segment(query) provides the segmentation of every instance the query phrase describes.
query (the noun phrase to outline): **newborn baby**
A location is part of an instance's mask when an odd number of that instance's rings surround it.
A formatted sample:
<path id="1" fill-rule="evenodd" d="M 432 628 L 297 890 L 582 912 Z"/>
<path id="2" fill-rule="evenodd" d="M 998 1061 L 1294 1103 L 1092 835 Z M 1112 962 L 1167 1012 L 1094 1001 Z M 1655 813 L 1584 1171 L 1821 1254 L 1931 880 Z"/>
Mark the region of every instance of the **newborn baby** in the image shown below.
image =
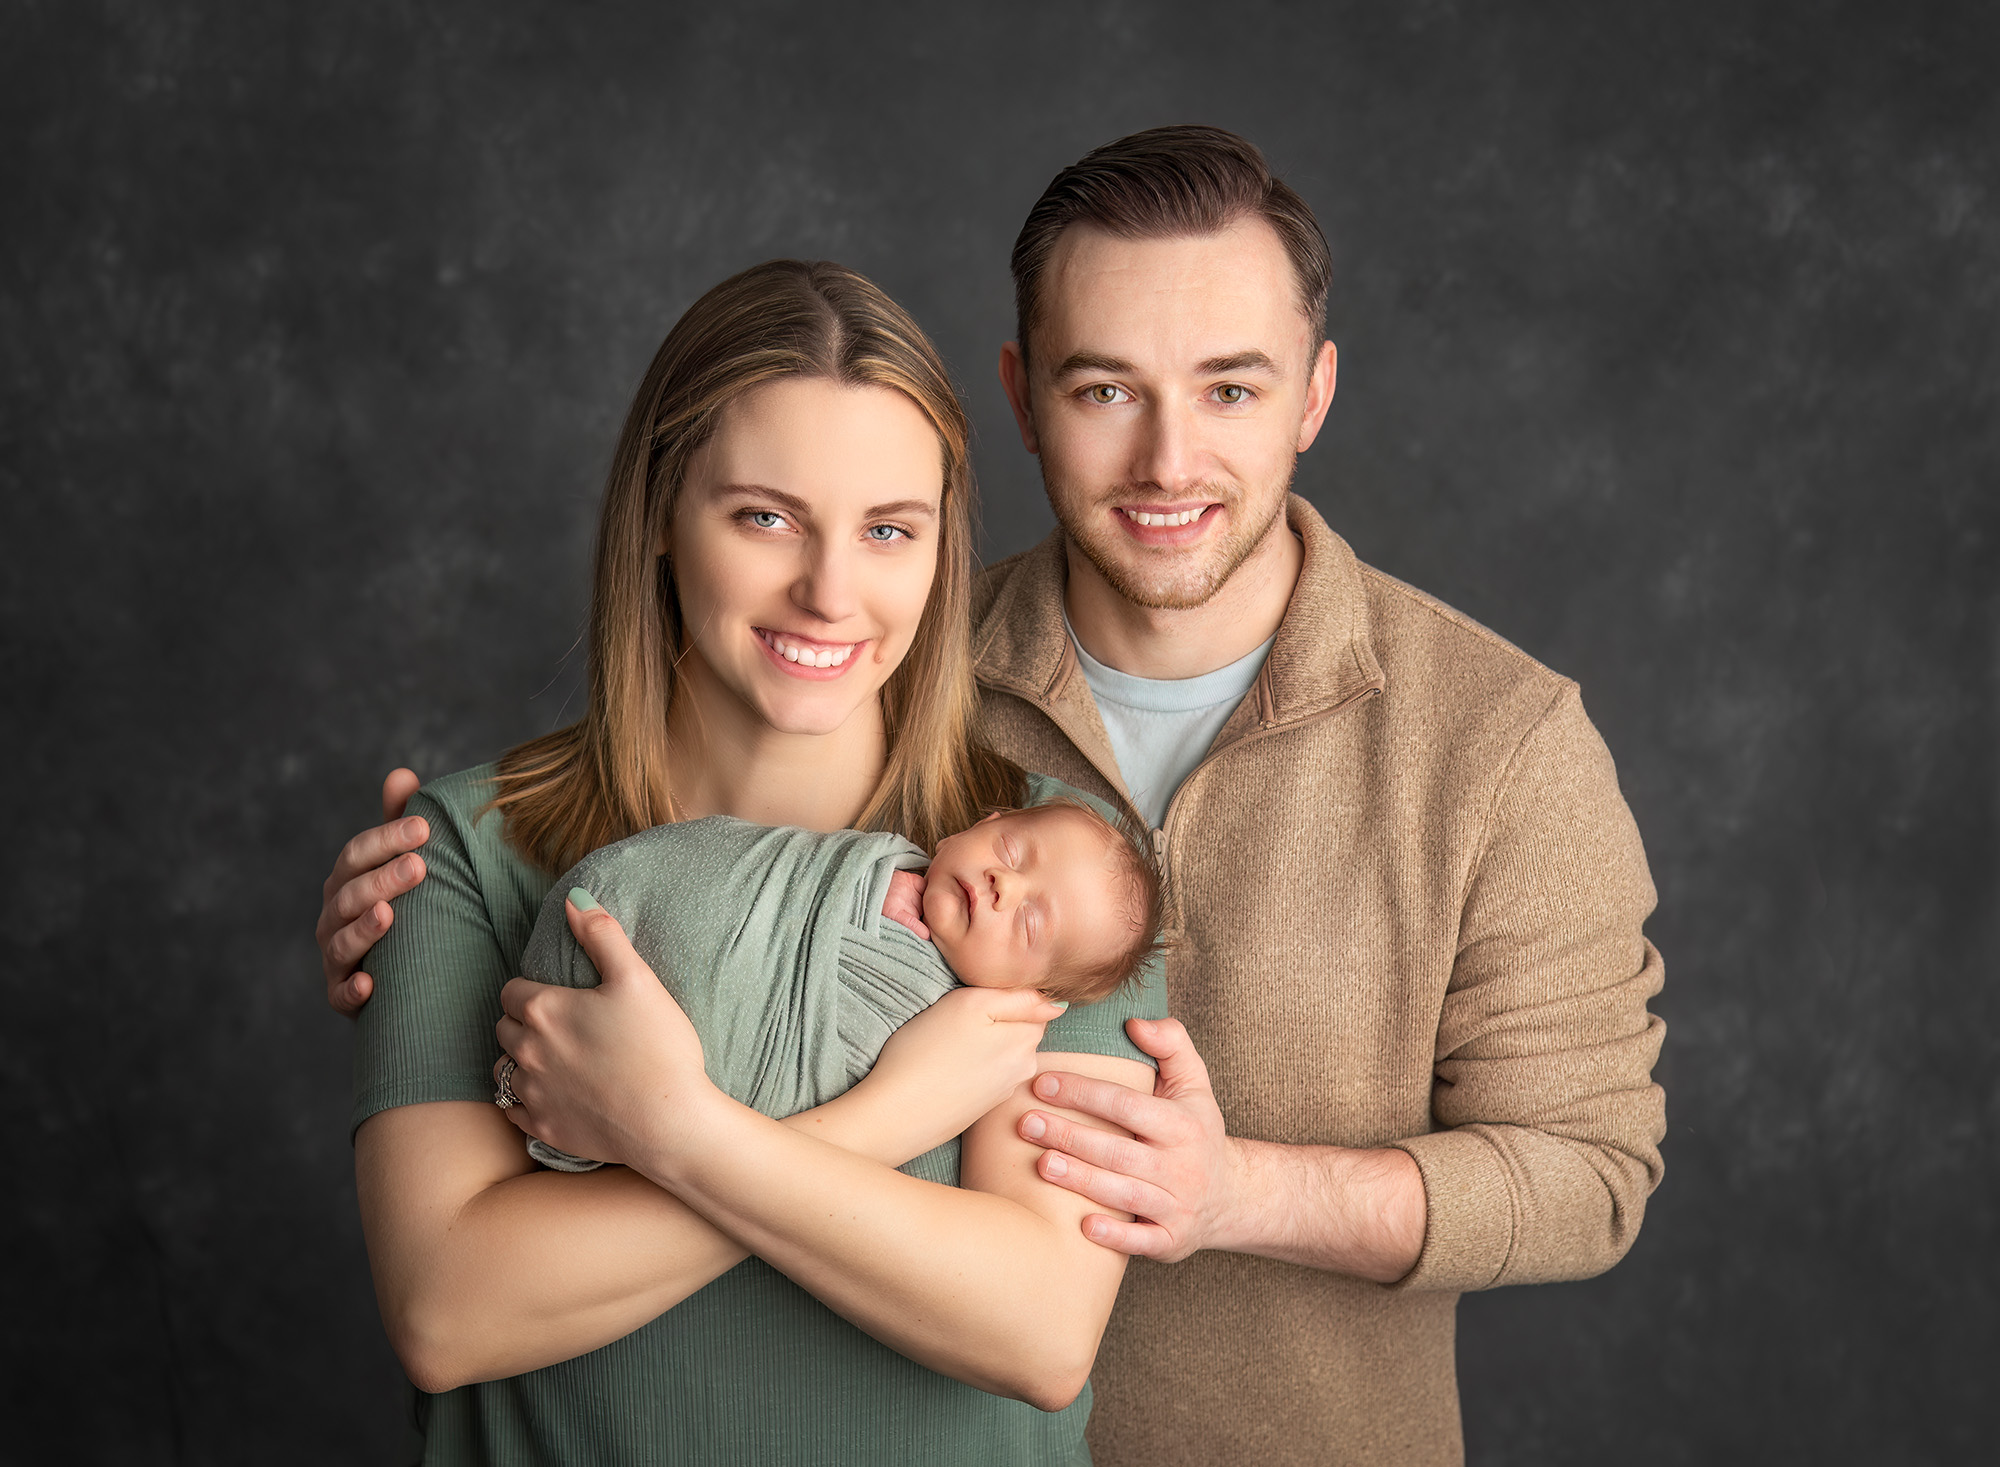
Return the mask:
<path id="1" fill-rule="evenodd" d="M 895 834 L 766 827 L 721 816 L 660 826 L 594 852 L 558 880 L 545 901 L 523 959 L 524 975 L 541 982 L 595 987 L 598 975 L 568 929 L 563 894 L 579 886 L 624 925 L 636 950 L 674 995 L 702 1039 L 706 1071 L 719 1088 L 768 1115 L 783 1118 L 842 1094 L 871 1069 L 890 1033 L 955 985 L 1038 988 L 1053 999 L 1083 1004 L 1101 1000 L 1138 975 L 1157 945 L 1161 888 L 1149 861 L 1102 812 L 1084 804 L 1061 801 L 993 814 L 939 843 L 934 858 Z M 529 1139 L 530 1155 L 557 1170 L 584 1170 L 600 1165 Z"/>

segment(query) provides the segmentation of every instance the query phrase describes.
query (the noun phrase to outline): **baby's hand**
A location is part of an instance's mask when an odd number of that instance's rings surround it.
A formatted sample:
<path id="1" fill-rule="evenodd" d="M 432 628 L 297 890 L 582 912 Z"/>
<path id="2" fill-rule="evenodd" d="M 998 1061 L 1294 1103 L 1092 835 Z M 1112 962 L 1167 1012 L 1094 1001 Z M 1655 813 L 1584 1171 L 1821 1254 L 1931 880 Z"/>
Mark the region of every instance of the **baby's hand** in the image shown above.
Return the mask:
<path id="1" fill-rule="evenodd" d="M 882 915 L 904 926 L 920 938 L 929 941 L 930 932 L 922 917 L 922 898 L 926 883 L 924 873 L 906 870 L 894 872 L 882 908 Z"/>

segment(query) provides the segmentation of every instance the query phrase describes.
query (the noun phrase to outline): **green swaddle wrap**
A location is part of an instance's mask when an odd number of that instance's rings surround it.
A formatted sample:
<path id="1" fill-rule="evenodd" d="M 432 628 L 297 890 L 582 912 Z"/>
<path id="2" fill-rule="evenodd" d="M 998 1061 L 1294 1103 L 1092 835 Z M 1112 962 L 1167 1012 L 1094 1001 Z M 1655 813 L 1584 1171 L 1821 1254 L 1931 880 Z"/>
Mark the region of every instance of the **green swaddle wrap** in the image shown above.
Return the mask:
<path id="1" fill-rule="evenodd" d="M 936 947 L 880 913 L 892 875 L 899 870 L 924 868 L 929 857 L 900 835 L 843 830 L 823 833 L 719 816 L 658 826 L 590 854 L 557 881 L 544 901 L 521 963 L 525 977 L 576 988 L 597 986 L 599 975 L 569 930 L 562 903 L 570 888 L 581 887 L 621 924 L 637 950 L 680 1004 L 701 1038 L 707 1075 L 725 1093 L 767 1115 L 781 1119 L 841 1095 L 869 1071 L 893 1031 L 957 984 Z M 559 1170 L 585 1170 L 600 1165 L 530 1139 L 530 1155 Z"/>

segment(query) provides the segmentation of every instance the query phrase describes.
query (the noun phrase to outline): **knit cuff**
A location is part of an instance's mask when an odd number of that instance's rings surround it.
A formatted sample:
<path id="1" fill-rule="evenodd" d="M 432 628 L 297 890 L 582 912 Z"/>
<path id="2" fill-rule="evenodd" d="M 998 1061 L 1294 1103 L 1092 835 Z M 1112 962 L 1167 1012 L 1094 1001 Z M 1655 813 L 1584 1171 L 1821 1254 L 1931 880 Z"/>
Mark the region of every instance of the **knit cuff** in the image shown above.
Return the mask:
<path id="1" fill-rule="evenodd" d="M 1513 1248 L 1516 1215 L 1504 1157 L 1486 1138 L 1470 1128 L 1436 1132 L 1391 1143 L 1415 1159 L 1424 1183 L 1428 1210 L 1424 1245 L 1413 1270 L 1393 1287 L 1399 1289 L 1458 1292 L 1488 1288 L 1497 1283 Z"/>

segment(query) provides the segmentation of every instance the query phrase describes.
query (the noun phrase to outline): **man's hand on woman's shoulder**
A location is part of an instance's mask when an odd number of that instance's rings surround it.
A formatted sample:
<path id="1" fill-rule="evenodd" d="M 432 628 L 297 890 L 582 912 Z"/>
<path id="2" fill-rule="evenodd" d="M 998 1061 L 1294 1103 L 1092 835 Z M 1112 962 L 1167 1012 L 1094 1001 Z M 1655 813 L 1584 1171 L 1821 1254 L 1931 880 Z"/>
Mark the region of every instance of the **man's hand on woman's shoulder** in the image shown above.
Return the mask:
<path id="1" fill-rule="evenodd" d="M 358 966 L 394 921 L 389 900 L 415 887 L 426 876 L 423 858 L 412 853 L 429 838 L 428 823 L 420 817 L 401 818 L 408 801 L 421 782 L 409 768 L 397 768 L 386 777 L 382 791 L 383 823 L 358 834 L 343 847 L 323 888 L 323 905 L 316 928 L 329 1006 L 349 1018 L 356 1016 L 372 993 L 373 979 Z"/>

